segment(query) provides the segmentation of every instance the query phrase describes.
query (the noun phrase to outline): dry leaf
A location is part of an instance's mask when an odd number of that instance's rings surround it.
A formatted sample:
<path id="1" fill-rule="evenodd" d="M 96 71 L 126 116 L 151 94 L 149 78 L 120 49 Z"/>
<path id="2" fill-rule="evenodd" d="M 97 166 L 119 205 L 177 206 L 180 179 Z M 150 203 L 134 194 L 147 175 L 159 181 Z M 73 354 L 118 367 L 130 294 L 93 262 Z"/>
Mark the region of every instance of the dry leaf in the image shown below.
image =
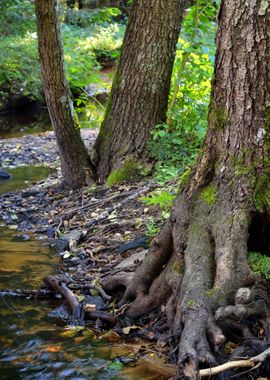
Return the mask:
<path id="1" fill-rule="evenodd" d="M 99 339 L 106 339 L 112 342 L 115 342 L 120 340 L 120 336 L 115 332 L 113 330 L 109 330 L 108 332 L 100 336 Z"/>
<path id="2" fill-rule="evenodd" d="M 134 325 L 132 326 L 128 326 L 122 329 L 124 334 L 127 335 L 129 334 L 131 330 L 134 330 L 141 329 L 141 327 Z"/>
<path id="3" fill-rule="evenodd" d="M 57 346 L 49 346 L 45 348 L 45 351 L 55 353 L 53 352 L 58 352 L 60 351 L 62 347 L 59 345 Z"/>
<path id="4" fill-rule="evenodd" d="M 229 342 L 225 344 L 225 352 L 228 354 L 232 353 L 238 346 L 234 343 L 233 342 Z"/>
<path id="5" fill-rule="evenodd" d="M 97 310 L 96 309 L 96 305 L 94 304 L 86 304 L 84 307 L 86 312 L 89 312 Z"/>
<path id="6" fill-rule="evenodd" d="M 80 302 L 82 302 L 85 298 L 85 296 L 83 295 L 76 295 L 77 300 Z"/>

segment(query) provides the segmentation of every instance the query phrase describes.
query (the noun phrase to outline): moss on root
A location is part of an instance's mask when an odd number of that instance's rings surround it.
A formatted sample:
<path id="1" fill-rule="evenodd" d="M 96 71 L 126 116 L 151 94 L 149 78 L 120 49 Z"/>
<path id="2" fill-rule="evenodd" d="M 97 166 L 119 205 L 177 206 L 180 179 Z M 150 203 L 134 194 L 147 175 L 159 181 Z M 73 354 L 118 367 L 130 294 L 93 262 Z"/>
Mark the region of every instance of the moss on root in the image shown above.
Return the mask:
<path id="1" fill-rule="evenodd" d="M 218 195 L 216 186 L 213 184 L 211 184 L 204 188 L 201 193 L 201 197 L 207 204 L 211 206 L 215 204 L 217 200 Z"/>
<path id="2" fill-rule="evenodd" d="M 256 182 L 255 187 L 253 199 L 253 202 L 255 207 L 259 212 L 263 212 L 270 208 L 270 172 L 267 171 L 259 176 Z"/>
<path id="3" fill-rule="evenodd" d="M 137 174 L 139 170 L 139 166 L 138 163 L 131 160 L 127 160 L 122 167 L 119 168 L 113 171 L 109 176 L 106 183 L 108 186 L 112 186 L 117 183 L 120 183 L 124 181 L 128 180 L 133 177 Z"/>
<path id="4" fill-rule="evenodd" d="M 179 182 L 179 189 L 180 191 L 184 188 L 188 181 L 190 177 L 192 172 L 191 169 L 192 168 L 188 168 L 181 176 Z"/>
<path id="5" fill-rule="evenodd" d="M 177 262 L 173 264 L 172 267 L 172 271 L 178 274 L 183 274 L 184 272 L 185 267 L 184 266 L 183 264 Z"/>

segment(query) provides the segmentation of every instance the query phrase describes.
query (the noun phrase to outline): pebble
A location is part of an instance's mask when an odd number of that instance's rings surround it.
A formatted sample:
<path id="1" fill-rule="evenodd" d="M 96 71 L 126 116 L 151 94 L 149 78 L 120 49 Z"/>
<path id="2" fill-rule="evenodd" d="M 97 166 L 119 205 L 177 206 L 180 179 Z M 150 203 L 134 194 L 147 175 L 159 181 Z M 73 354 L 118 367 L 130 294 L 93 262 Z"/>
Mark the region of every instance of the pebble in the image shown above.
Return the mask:
<path id="1" fill-rule="evenodd" d="M 73 257 L 69 260 L 74 263 L 75 263 L 80 261 L 81 259 L 77 256 Z"/>

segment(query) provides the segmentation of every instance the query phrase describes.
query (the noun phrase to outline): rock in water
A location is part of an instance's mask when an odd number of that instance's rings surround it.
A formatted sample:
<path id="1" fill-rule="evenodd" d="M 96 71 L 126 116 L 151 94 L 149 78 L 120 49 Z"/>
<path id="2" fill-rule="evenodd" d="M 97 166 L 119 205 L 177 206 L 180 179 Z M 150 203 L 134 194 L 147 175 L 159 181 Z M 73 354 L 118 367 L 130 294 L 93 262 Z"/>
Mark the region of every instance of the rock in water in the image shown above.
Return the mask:
<path id="1" fill-rule="evenodd" d="M 11 175 L 4 170 L 0 168 L 0 179 L 10 179 L 11 177 Z"/>

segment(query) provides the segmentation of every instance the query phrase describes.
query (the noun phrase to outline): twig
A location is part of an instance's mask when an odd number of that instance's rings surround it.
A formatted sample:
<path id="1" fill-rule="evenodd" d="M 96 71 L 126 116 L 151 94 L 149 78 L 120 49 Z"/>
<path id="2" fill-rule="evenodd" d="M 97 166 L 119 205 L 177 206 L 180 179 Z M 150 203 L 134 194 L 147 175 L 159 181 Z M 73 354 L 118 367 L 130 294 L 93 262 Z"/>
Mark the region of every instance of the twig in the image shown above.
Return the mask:
<path id="1" fill-rule="evenodd" d="M 82 286 L 74 284 L 69 284 L 69 287 L 74 290 L 78 289 L 82 289 L 86 290 L 89 289 L 93 289 L 100 293 L 101 297 L 105 300 L 107 301 L 111 301 L 112 297 L 107 294 L 103 289 L 103 288 L 97 285 L 89 284 L 83 284 Z"/>
<path id="2" fill-rule="evenodd" d="M 140 195 L 146 193 L 152 188 L 158 186 L 155 184 L 151 184 L 149 185 L 144 187 L 140 190 L 132 194 L 125 199 L 121 202 L 116 203 L 115 205 L 109 208 L 104 212 L 100 214 L 97 218 L 91 220 L 87 223 L 87 227 L 90 228 L 97 224 L 98 223 L 108 218 L 108 217 L 111 213 L 119 208 L 120 208 L 125 204 L 135 199 Z"/>
<path id="3" fill-rule="evenodd" d="M 270 348 L 268 348 L 260 354 L 256 356 L 249 359 L 243 360 L 239 360 L 228 362 L 218 366 L 206 369 L 199 370 L 199 374 L 201 377 L 205 377 L 218 374 L 227 370 L 232 369 L 251 367 L 254 369 L 259 364 L 266 360 L 269 355 L 270 357 Z"/>

